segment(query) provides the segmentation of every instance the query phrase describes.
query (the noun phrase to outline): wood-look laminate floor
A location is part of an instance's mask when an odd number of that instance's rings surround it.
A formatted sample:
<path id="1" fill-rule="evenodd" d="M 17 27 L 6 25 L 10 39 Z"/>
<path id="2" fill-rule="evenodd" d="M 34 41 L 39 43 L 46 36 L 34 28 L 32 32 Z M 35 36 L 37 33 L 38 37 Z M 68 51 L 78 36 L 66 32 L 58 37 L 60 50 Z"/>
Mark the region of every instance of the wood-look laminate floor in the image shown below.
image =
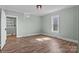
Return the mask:
<path id="1" fill-rule="evenodd" d="M 72 42 L 70 42 L 60 39 L 53 38 L 48 36 L 42 35 L 34 35 L 36 36 L 31 36 L 27 37 L 17 38 L 14 36 L 8 36 L 7 38 L 7 42 L 3 49 L 2 48 L 2 53 L 66 53 L 64 52 L 69 53 L 76 53 L 77 51 L 77 44 Z"/>

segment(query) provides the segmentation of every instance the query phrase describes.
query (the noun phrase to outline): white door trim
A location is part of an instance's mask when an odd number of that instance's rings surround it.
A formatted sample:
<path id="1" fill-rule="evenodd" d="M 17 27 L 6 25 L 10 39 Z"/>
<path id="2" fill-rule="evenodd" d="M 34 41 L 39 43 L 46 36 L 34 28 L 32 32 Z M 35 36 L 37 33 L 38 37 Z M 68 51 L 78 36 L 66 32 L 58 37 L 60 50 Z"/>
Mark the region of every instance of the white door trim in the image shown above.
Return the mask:
<path id="1" fill-rule="evenodd" d="M 6 25 L 5 27 L 6 23 L 6 17 L 4 9 L 1 9 L 1 50 L 3 48 L 6 43 L 6 30 L 5 32 Z"/>
<path id="2" fill-rule="evenodd" d="M 12 17 L 16 18 L 16 38 L 18 36 L 17 32 L 18 28 L 17 30 L 18 19 L 18 16 L 10 15 L 6 15 L 6 17 Z"/>

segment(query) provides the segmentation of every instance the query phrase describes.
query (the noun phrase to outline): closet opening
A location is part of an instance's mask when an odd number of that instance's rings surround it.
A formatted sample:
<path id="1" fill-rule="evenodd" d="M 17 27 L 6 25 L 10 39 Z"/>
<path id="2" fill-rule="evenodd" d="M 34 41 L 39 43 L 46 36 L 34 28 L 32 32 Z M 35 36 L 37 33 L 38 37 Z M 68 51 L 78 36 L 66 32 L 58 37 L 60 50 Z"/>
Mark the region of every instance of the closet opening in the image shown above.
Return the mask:
<path id="1" fill-rule="evenodd" d="M 18 18 L 11 16 L 6 16 L 6 30 L 7 40 L 16 40 L 16 19 Z"/>

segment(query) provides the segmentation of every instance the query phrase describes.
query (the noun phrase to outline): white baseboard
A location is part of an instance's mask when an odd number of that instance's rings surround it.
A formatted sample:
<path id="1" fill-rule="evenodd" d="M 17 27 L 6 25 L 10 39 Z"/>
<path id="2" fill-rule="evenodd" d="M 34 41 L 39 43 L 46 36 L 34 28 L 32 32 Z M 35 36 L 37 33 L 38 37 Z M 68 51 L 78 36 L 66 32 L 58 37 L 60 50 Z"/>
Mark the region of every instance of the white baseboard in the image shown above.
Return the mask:
<path id="1" fill-rule="evenodd" d="M 75 40 L 63 37 L 51 35 L 52 34 L 42 33 L 38 33 L 34 34 L 30 34 L 17 36 L 17 38 L 22 37 L 26 37 L 34 35 L 39 35 L 40 34 L 49 36 L 54 37 L 61 39 L 72 42 L 78 43 L 78 40 Z"/>
<path id="2" fill-rule="evenodd" d="M 26 37 L 35 35 L 39 35 L 41 33 L 34 33 L 36 34 L 31 34 L 23 35 L 17 36 L 17 38 L 22 37 Z"/>
<path id="3" fill-rule="evenodd" d="M 41 34 L 45 35 L 58 38 L 61 39 L 72 42 L 78 43 L 78 40 L 75 40 L 71 39 L 58 36 L 56 36 L 49 34 L 43 33 Z"/>

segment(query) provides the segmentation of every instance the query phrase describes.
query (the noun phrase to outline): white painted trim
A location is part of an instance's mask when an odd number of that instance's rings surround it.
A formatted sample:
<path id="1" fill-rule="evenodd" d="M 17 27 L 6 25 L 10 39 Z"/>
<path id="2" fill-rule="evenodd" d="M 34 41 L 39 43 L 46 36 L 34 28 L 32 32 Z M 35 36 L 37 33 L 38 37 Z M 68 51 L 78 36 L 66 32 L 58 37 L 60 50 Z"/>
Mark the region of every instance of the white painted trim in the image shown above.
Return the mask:
<path id="1" fill-rule="evenodd" d="M 17 38 L 22 37 L 26 37 L 34 35 L 40 35 L 40 34 L 49 36 L 58 38 L 64 40 L 77 43 L 79 42 L 76 40 L 71 39 L 58 36 L 50 35 L 52 34 L 41 33 L 37 33 L 35 34 L 29 34 L 25 35 L 17 36 Z"/>
<path id="2" fill-rule="evenodd" d="M 60 19 L 59 15 L 53 15 L 55 16 L 51 16 L 51 27 L 52 25 L 51 31 L 55 33 L 59 33 L 59 25 L 60 27 L 59 21 L 60 21 L 59 17 Z M 56 31 L 53 30 L 54 27 L 53 26 L 54 19 L 52 18 L 57 17 L 58 17 L 58 29 L 57 27 L 58 30 Z"/>
<path id="3" fill-rule="evenodd" d="M 18 17 L 19 16 L 10 15 L 6 15 L 6 17 L 12 17 L 16 18 L 16 38 L 17 36 L 18 31 L 17 33 L 18 30 L 17 29 Z"/>
<path id="4" fill-rule="evenodd" d="M 6 15 L 6 17 L 15 17 L 16 18 L 18 16 L 10 15 Z"/>
<path id="5" fill-rule="evenodd" d="M 33 15 L 39 16 L 42 16 L 55 12 L 65 9 L 73 7 L 75 7 L 75 5 L 73 6 L 72 4 L 72 6 L 60 8 L 59 9 L 51 10 L 45 13 L 37 15 L 35 14 L 29 13 Z M 23 12 L 16 10 L 3 8 L 5 10 L 13 11 L 18 13 L 25 14 L 23 13 L 30 14 L 26 12 Z M 1 6 L 1 8 L 2 8 L 2 7 Z"/>
<path id="6" fill-rule="evenodd" d="M 26 37 L 34 35 L 39 35 L 41 33 L 37 33 L 35 34 L 31 34 L 23 35 L 17 36 L 17 38 L 22 37 Z"/>
<path id="7" fill-rule="evenodd" d="M 64 40 L 72 42 L 78 43 L 78 40 L 75 40 L 63 37 L 53 35 L 44 33 L 41 34 L 45 35 L 58 38 Z"/>
<path id="8" fill-rule="evenodd" d="M 6 39 L 5 42 L 2 38 L 2 35 L 1 37 L 1 50 L 3 48 L 6 43 Z M 2 16 L 2 12 L 3 10 L 5 14 L 5 12 L 3 8 L 1 8 L 1 19 L 3 18 Z M 1 21 L 1 26 L 4 26 L 2 24 L 2 19 Z M 2 39 L 3 41 L 4 44 L 2 44 Z M 1 36 L 2 34 L 3 30 L 2 32 L 1 30 Z M 5 26 L 4 30 L 6 28 Z M 5 16 L 6 18 L 6 15 Z M 2 28 L 1 27 L 1 29 L 2 29 Z"/>
<path id="9" fill-rule="evenodd" d="M 39 16 L 44 16 L 51 13 L 59 11 L 70 8 L 75 7 L 75 5 L 72 5 L 72 6 L 60 8 L 59 9 L 51 10 Z"/>

